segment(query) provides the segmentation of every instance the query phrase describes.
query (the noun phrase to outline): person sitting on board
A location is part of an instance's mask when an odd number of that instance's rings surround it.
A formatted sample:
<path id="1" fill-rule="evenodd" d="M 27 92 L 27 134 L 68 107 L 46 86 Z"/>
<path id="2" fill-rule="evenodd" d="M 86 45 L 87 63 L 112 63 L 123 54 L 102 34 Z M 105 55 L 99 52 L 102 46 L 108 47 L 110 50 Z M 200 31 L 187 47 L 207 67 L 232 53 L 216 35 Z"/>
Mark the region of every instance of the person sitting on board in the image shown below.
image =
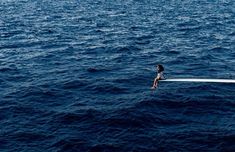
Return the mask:
<path id="1" fill-rule="evenodd" d="M 158 73 L 156 78 L 154 80 L 153 85 L 151 89 L 156 89 L 158 85 L 158 81 L 161 80 L 165 79 L 163 75 L 164 67 L 162 65 L 158 64 L 156 67 L 157 69 L 157 73 Z"/>

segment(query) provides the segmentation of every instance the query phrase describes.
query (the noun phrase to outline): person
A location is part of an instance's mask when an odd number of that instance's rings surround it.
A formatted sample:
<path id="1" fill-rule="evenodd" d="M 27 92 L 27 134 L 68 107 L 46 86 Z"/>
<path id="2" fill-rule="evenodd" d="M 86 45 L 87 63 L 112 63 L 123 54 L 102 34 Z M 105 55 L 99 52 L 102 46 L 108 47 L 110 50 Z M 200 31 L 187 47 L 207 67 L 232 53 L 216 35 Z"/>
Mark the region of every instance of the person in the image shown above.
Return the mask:
<path id="1" fill-rule="evenodd" d="M 153 85 L 151 89 L 156 89 L 158 85 L 159 80 L 161 80 L 165 79 L 163 75 L 164 67 L 160 64 L 159 63 L 156 67 L 157 69 L 157 73 L 158 73 L 156 78 L 154 80 Z"/>

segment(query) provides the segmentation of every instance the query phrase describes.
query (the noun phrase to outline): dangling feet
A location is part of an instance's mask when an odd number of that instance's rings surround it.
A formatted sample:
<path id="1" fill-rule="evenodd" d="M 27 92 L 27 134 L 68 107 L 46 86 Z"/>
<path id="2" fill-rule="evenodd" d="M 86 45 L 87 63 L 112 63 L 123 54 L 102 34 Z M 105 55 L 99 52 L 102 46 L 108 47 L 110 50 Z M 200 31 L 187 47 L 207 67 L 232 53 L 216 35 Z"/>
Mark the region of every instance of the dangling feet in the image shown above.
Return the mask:
<path id="1" fill-rule="evenodd" d="M 154 86 L 150 88 L 153 90 L 157 88 L 157 87 L 158 86 Z"/>

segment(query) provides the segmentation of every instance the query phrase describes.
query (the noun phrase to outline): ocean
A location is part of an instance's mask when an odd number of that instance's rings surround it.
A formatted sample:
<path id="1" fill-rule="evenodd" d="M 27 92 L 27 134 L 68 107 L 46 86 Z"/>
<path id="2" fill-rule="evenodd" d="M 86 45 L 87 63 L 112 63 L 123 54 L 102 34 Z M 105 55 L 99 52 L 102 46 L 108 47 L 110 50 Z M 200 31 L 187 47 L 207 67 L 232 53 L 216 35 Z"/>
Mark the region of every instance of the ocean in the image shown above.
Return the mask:
<path id="1" fill-rule="evenodd" d="M 165 69 L 164 73 L 166 78 L 186 78 L 235 79 L 235 1 L 229 0 L 95 0 L 0 0 L 0 152 L 7 152 L 140 152 L 235 152 L 235 84 L 215 83 L 169 82 L 159 82 L 159 87 L 155 90 L 150 89 L 156 74 L 156 64 L 162 64 Z"/>

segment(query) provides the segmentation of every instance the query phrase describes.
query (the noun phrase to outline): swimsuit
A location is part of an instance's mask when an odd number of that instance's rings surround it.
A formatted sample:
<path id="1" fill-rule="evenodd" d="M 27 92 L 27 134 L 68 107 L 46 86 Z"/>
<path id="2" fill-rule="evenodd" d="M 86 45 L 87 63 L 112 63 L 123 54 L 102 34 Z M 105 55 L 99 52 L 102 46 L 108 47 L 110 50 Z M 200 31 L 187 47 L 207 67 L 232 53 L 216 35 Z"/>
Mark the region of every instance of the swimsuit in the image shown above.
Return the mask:
<path id="1" fill-rule="evenodd" d="M 163 72 L 161 72 L 157 74 L 157 77 L 160 77 L 160 80 L 165 79 L 164 75 L 163 77 Z"/>

